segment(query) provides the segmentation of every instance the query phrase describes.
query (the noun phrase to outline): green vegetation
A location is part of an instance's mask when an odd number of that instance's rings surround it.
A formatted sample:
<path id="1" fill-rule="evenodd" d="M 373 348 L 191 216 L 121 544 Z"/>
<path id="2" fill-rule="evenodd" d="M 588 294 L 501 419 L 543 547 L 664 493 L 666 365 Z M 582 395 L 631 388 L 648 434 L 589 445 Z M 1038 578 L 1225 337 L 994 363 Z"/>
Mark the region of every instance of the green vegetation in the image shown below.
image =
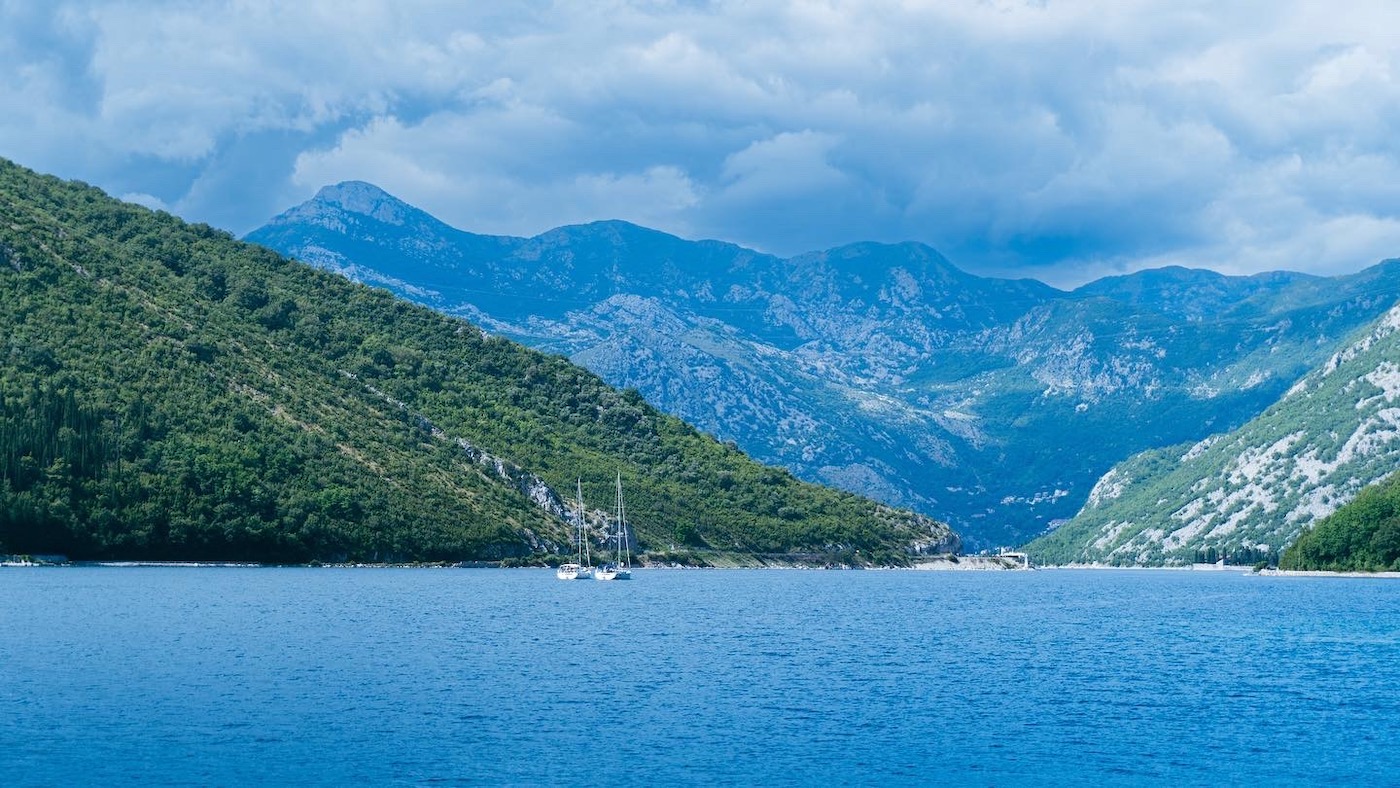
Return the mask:
<path id="1" fill-rule="evenodd" d="M 1283 555 L 1279 562 L 1281 569 L 1347 571 L 1400 571 L 1400 474 L 1392 474 L 1379 484 L 1366 488 L 1353 500 L 1303 534 Z"/>
<path id="2" fill-rule="evenodd" d="M 1162 490 L 1174 491 L 1179 496 L 1187 496 L 1194 478 L 1178 459 L 1190 448 L 1189 443 L 1137 454 L 1117 466 L 1100 486 L 1112 486 L 1113 479 L 1122 480 L 1122 486 L 1117 495 L 1097 505 L 1093 499 L 1075 518 L 1024 546 L 1034 562 L 1045 565 L 1060 565 L 1074 563 L 1101 563 L 1129 566 L 1141 563 L 1137 552 L 1127 556 L 1112 556 L 1111 549 L 1125 543 L 1158 522 L 1169 522 L 1170 510 L 1159 514 L 1157 510 L 1165 503 Z M 1153 512 L 1153 516 L 1128 521 L 1112 515 L 1121 509 L 1131 511 L 1143 509 Z M 1140 479 L 1162 480 L 1160 484 L 1146 485 L 1136 482 Z M 1190 563 L 1189 556 L 1177 557 L 1177 563 Z"/>
<path id="3" fill-rule="evenodd" d="M 1214 564 L 1221 562 L 1228 566 L 1249 566 L 1259 569 L 1278 566 L 1280 558 L 1279 551 L 1255 547 L 1238 547 L 1228 550 L 1218 550 L 1212 546 L 1196 551 L 1193 563 L 1204 564 Z"/>
<path id="4" fill-rule="evenodd" d="M 232 239 L 225 233 L 114 200 L 89 186 L 42 177 L 0 159 L 0 449 L 0 548 L 13 552 L 64 553 L 76 558 L 207 559 L 300 562 L 315 560 L 523 560 L 568 550 L 566 523 L 540 506 L 535 474 L 551 488 L 569 490 L 581 476 L 588 501 L 611 503 L 613 473 L 621 471 L 639 547 L 763 553 L 838 553 L 849 550 L 895 562 L 913 541 L 953 539 L 942 524 L 847 494 L 797 481 L 785 471 L 768 468 L 646 405 L 635 391 L 617 391 L 564 359 L 531 351 L 457 320 Z"/>
<path id="5" fill-rule="evenodd" d="M 1318 519 L 1356 496 L 1363 488 L 1391 474 L 1400 460 L 1400 432 L 1393 423 L 1391 382 L 1400 335 L 1389 315 L 1352 335 L 1331 360 L 1306 375 L 1282 398 L 1243 426 L 1193 445 L 1181 444 L 1139 454 L 1119 464 L 1099 481 L 1098 491 L 1072 520 L 1029 544 L 1025 549 L 1040 563 L 1098 562 L 1127 565 L 1186 564 L 1208 551 L 1242 563 L 1270 562 Z"/>

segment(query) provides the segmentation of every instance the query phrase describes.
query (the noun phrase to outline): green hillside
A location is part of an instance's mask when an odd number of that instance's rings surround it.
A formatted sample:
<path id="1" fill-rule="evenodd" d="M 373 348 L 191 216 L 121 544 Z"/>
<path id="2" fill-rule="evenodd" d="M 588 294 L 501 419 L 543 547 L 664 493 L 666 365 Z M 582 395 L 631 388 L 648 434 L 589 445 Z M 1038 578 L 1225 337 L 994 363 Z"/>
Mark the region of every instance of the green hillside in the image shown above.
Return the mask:
<path id="1" fill-rule="evenodd" d="M 636 538 L 643 549 L 695 548 L 744 553 L 841 553 L 897 562 L 909 547 L 952 547 L 957 541 L 943 525 L 848 494 L 795 481 L 787 472 L 764 467 L 567 362 L 485 334 L 473 326 L 232 239 L 226 233 L 111 199 L 94 188 L 37 175 L 0 159 L 0 418 L 0 548 L 14 552 L 60 552 L 75 557 L 260 560 L 490 560 L 566 551 L 568 527 L 555 489 L 570 490 L 580 476 L 589 501 L 610 505 L 613 475 L 621 470 Z"/>
<path id="2" fill-rule="evenodd" d="M 1348 571 L 1400 571 L 1400 474 L 1392 474 L 1379 484 L 1365 489 L 1352 501 L 1321 521 L 1302 535 L 1280 558 L 1280 569 Z"/>
<path id="3" fill-rule="evenodd" d="M 1219 556 L 1241 564 L 1270 559 L 1373 484 L 1391 475 L 1400 464 L 1400 364 L 1400 305 L 1352 337 L 1329 360 L 1299 380 L 1284 397 L 1242 427 L 1192 444 L 1182 444 L 1139 454 L 1119 464 L 1100 479 L 1079 515 L 1025 547 L 1041 563 L 1093 562 L 1128 565 L 1186 564 Z"/>

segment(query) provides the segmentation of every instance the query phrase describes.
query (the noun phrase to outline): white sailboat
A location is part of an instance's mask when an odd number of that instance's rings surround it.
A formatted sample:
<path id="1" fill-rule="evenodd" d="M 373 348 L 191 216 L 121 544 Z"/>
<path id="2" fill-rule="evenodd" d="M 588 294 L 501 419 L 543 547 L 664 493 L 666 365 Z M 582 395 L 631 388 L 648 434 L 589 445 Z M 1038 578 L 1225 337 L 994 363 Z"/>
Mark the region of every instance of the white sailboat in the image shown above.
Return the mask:
<path id="1" fill-rule="evenodd" d="M 579 478 L 577 492 L 577 521 L 576 534 L 578 555 L 576 562 L 563 563 L 556 569 L 556 576 L 562 580 L 571 580 L 588 579 L 593 576 L 593 572 L 585 532 L 585 513 L 581 488 L 581 480 Z"/>
<path id="2" fill-rule="evenodd" d="M 628 543 L 620 475 L 619 471 L 616 484 L 616 492 L 615 531 L 609 535 L 609 539 L 617 540 L 613 560 L 600 566 L 594 575 L 595 579 L 605 581 L 631 579 L 630 562 L 630 550 Z"/>

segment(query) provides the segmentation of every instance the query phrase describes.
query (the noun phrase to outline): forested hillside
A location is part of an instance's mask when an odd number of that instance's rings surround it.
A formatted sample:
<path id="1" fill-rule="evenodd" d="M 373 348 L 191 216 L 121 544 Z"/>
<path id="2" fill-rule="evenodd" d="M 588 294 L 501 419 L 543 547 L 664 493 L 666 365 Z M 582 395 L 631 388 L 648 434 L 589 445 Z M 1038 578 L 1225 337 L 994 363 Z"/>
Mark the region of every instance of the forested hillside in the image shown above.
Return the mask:
<path id="1" fill-rule="evenodd" d="M 570 490 L 580 476 L 589 501 L 610 504 L 613 475 L 621 470 L 636 540 L 646 549 L 697 548 L 749 553 L 832 552 L 894 562 L 910 550 L 952 548 L 957 540 L 943 525 L 851 495 L 800 482 L 784 471 L 764 467 L 567 362 L 485 334 L 476 327 L 230 238 L 226 233 L 111 199 L 94 188 L 37 175 L 0 159 L 0 478 L 0 549 L 88 557 L 264 560 L 489 560 L 567 551 L 568 513 L 554 489 Z M 596 511 L 589 526 L 602 533 Z"/>
<path id="2" fill-rule="evenodd" d="M 1383 481 L 1362 491 L 1356 498 L 1305 532 L 1283 555 L 1280 561 L 1280 569 L 1351 571 L 1400 571 L 1400 474 L 1392 474 Z"/>

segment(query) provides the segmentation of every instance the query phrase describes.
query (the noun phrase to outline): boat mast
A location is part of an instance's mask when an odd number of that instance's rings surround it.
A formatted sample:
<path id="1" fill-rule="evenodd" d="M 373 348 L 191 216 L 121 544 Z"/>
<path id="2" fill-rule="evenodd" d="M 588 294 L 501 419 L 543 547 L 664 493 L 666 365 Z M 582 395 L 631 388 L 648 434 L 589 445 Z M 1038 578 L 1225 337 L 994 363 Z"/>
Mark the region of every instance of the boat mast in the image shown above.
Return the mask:
<path id="1" fill-rule="evenodd" d="M 616 489 L 616 519 L 617 531 L 616 535 L 617 543 L 615 555 L 615 564 L 620 568 L 625 568 L 631 560 L 624 561 L 624 541 L 626 537 L 625 515 L 620 476 L 620 469 L 617 474 Z"/>
<path id="2" fill-rule="evenodd" d="M 576 532 L 578 541 L 579 561 L 581 566 L 588 566 L 591 561 L 591 557 L 585 558 L 585 552 L 587 549 L 584 532 L 585 518 L 585 513 L 581 485 L 581 477 L 577 479 L 577 496 L 578 518 Z"/>

